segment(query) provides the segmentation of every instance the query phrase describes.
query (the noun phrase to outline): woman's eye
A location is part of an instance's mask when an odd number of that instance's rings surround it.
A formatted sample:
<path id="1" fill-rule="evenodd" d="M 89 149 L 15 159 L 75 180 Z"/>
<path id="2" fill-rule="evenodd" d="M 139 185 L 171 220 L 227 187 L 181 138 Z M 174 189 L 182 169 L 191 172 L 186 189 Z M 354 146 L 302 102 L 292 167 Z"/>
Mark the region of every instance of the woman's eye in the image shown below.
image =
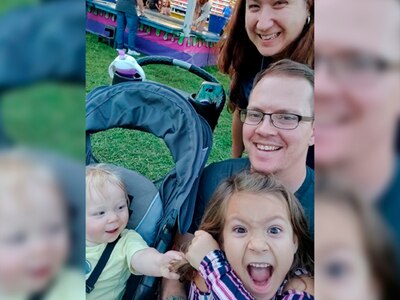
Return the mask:
<path id="1" fill-rule="evenodd" d="M 274 7 L 275 8 L 282 8 L 288 4 L 288 2 L 286 1 L 276 1 L 276 3 L 275 1 L 273 5 Z"/>
<path id="2" fill-rule="evenodd" d="M 281 228 L 274 226 L 275 227 L 271 227 L 268 229 L 268 233 L 271 234 L 275 235 L 280 233 L 282 230 Z"/>
<path id="3" fill-rule="evenodd" d="M 242 234 L 247 232 L 245 228 L 243 227 L 234 227 L 233 230 L 236 234 L 237 233 Z"/>
<path id="4" fill-rule="evenodd" d="M 247 6 L 249 10 L 254 10 L 259 8 L 260 7 L 258 3 L 251 1 L 253 2 L 249 2 Z"/>

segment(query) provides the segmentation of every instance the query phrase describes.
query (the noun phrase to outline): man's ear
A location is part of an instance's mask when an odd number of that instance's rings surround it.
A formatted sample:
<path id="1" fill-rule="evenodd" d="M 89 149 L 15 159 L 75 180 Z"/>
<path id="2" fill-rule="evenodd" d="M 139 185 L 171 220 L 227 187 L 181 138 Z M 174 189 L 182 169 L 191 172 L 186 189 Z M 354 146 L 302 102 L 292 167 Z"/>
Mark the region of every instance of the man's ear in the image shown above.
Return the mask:
<path id="1" fill-rule="evenodd" d="M 308 145 L 311 146 L 313 146 L 315 142 L 314 132 L 315 128 L 314 121 L 312 122 L 312 126 L 311 131 L 312 129 L 311 135 L 309 139 Z"/>

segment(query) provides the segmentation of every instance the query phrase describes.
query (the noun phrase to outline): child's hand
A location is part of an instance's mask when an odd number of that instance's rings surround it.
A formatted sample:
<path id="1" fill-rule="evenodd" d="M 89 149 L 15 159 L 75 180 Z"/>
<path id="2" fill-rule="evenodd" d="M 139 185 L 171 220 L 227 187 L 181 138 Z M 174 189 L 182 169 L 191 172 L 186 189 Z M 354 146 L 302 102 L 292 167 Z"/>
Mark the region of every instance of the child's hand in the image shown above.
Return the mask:
<path id="1" fill-rule="evenodd" d="M 170 270 L 172 270 L 171 264 L 174 262 L 179 261 L 185 258 L 183 254 L 180 252 L 171 250 L 163 254 L 162 255 L 160 263 L 161 269 L 160 271 L 162 276 L 166 278 L 171 279 L 178 280 L 180 276 L 180 275 Z"/>
<path id="2" fill-rule="evenodd" d="M 195 236 L 192 241 L 190 245 L 186 254 L 186 258 L 193 267 L 198 270 L 201 262 L 206 255 L 212 251 L 216 250 L 220 248 L 217 242 L 210 234 L 202 230 L 200 230 L 195 232 Z"/>

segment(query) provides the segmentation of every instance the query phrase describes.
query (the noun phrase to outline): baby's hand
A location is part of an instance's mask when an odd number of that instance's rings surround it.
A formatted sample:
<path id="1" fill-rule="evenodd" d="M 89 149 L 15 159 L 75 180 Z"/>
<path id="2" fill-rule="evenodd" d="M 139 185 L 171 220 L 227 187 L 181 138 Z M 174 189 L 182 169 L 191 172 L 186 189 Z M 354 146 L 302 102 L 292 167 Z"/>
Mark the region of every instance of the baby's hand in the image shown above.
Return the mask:
<path id="1" fill-rule="evenodd" d="M 193 267 L 198 270 L 201 262 L 206 255 L 212 251 L 220 249 L 218 244 L 212 236 L 208 233 L 202 230 L 200 230 L 195 232 L 195 236 L 192 241 L 190 245 L 186 254 L 186 258 Z"/>
<path id="2" fill-rule="evenodd" d="M 171 250 L 163 254 L 161 260 L 160 264 L 161 268 L 161 275 L 166 278 L 178 280 L 180 276 L 180 275 L 172 271 L 171 263 L 184 259 L 184 255 L 180 252 Z"/>

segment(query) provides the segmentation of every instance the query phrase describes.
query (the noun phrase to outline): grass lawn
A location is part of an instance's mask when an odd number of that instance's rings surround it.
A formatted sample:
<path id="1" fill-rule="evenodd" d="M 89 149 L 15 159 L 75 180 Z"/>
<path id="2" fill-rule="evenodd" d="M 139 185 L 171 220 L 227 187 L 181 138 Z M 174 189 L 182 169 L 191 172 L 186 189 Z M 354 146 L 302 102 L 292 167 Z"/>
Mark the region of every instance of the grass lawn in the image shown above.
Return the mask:
<path id="1" fill-rule="evenodd" d="M 121 129 L 114 129 L 94 135 L 92 140 L 94 153 L 100 161 L 113 163 L 138 171 L 152 180 L 156 180 L 163 176 L 172 168 L 173 164 L 169 151 L 162 140 L 150 134 L 131 130 Z M 108 74 L 108 66 L 117 54 L 115 50 L 105 44 L 98 42 L 97 37 L 91 34 L 86 34 L 86 93 L 94 88 L 101 85 L 108 85 L 112 82 Z M 203 80 L 188 72 L 177 67 L 157 65 L 153 65 L 144 67 L 147 79 L 166 84 L 179 89 L 193 93 L 197 92 Z M 213 149 L 209 158 L 208 163 L 227 159 L 231 157 L 231 116 L 225 108 L 220 116 L 219 123 L 214 133 Z M 205 70 L 209 72 L 217 78 L 223 85 L 226 91 L 228 90 L 229 82 L 228 76 L 219 73 L 216 67 L 206 67 Z"/>

